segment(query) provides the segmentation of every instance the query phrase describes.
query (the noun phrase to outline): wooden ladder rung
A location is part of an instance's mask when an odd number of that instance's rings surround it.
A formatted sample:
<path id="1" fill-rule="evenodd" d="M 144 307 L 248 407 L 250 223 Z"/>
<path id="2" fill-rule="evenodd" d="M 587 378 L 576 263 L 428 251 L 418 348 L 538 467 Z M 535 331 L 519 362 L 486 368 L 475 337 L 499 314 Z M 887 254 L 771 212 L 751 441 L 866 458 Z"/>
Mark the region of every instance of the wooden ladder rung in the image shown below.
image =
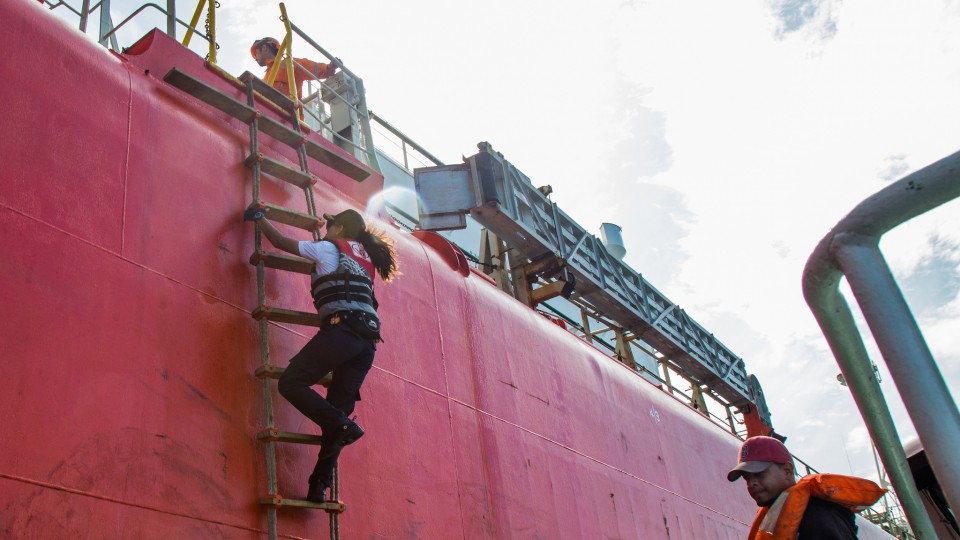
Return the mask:
<path id="1" fill-rule="evenodd" d="M 269 441 L 317 445 L 321 445 L 321 437 L 318 435 L 290 432 L 283 432 L 273 428 L 268 428 L 258 433 L 257 438 L 263 441 Z"/>
<path id="2" fill-rule="evenodd" d="M 267 116 L 259 116 L 258 126 L 260 131 L 283 143 L 295 148 L 301 145 L 306 139 L 304 134 L 296 131 L 290 127 Z"/>
<path id="3" fill-rule="evenodd" d="M 291 128 L 267 116 L 259 115 L 255 109 L 237 100 L 185 73 L 173 67 L 164 78 L 165 81 L 228 114 L 248 124 L 257 118 L 260 131 L 292 147 L 296 147 L 303 143 L 305 136 Z"/>
<path id="4" fill-rule="evenodd" d="M 315 266 L 314 262 L 304 258 L 296 256 L 272 252 L 256 251 L 251 256 L 249 260 L 250 264 L 255 265 L 263 261 L 265 267 L 298 273 L 307 274 L 311 274 Z"/>
<path id="5" fill-rule="evenodd" d="M 306 145 L 307 154 L 322 163 L 358 181 L 362 181 L 370 175 L 370 171 L 345 158 L 334 151 L 314 141 L 310 140 L 303 134 L 268 116 L 259 115 L 255 109 L 227 95 L 213 87 L 173 67 L 164 77 L 165 81 L 228 114 L 248 124 L 257 118 L 260 131 L 292 147 L 297 147 L 302 144 Z"/>
<path id="6" fill-rule="evenodd" d="M 303 325 L 321 327 L 321 318 L 315 313 L 311 313 L 265 306 L 260 306 L 252 312 L 252 317 L 258 320 L 265 319 L 276 322 L 283 322 Z"/>
<path id="7" fill-rule="evenodd" d="M 309 156 L 322 163 L 340 172 L 357 181 L 362 181 L 367 178 L 370 174 L 368 170 L 346 159 L 330 149 L 323 146 L 315 141 L 307 139 L 305 141 L 306 151 Z"/>
<path id="8" fill-rule="evenodd" d="M 286 369 L 271 365 L 261 365 L 255 369 L 254 373 L 257 378 L 264 379 L 268 378 L 273 379 L 279 379 Z M 315 384 L 328 387 L 332 381 L 333 374 L 330 372 L 325 375 L 319 380 Z"/>
<path id="9" fill-rule="evenodd" d="M 264 379 L 268 378 L 273 379 L 279 379 L 285 370 L 285 368 L 268 364 L 259 366 L 255 369 L 254 373 L 257 378 Z"/>
<path id="10" fill-rule="evenodd" d="M 253 85 L 253 89 L 264 98 L 278 106 L 285 111 L 291 111 L 295 108 L 295 104 L 289 97 L 267 83 L 257 76 L 246 70 L 244 73 L 240 75 L 239 80 L 245 83 L 249 82 Z"/>
<path id="11" fill-rule="evenodd" d="M 247 167 L 252 168 L 255 164 L 259 163 L 262 171 L 269 175 L 294 185 L 301 188 L 305 188 L 316 183 L 316 178 L 311 175 L 277 160 L 267 157 L 259 153 L 249 155 L 244 162 Z"/>
<path id="12" fill-rule="evenodd" d="M 164 81 L 232 116 L 248 124 L 256 117 L 257 113 L 254 109 L 227 95 L 213 87 L 183 72 L 176 68 L 172 68 L 164 77 Z"/>
<path id="13" fill-rule="evenodd" d="M 339 501 L 335 501 L 320 503 L 314 503 L 306 500 L 282 498 L 280 495 L 270 495 L 260 498 L 260 504 L 266 506 L 272 506 L 277 508 L 284 507 L 290 507 L 307 508 L 324 510 L 331 513 L 342 513 L 346 511 L 346 505 Z"/>
<path id="14" fill-rule="evenodd" d="M 289 225 L 309 231 L 312 231 L 320 227 L 320 218 L 292 210 L 288 208 L 264 202 L 250 204 L 252 207 L 256 206 L 266 210 L 266 218 L 273 221 Z"/>

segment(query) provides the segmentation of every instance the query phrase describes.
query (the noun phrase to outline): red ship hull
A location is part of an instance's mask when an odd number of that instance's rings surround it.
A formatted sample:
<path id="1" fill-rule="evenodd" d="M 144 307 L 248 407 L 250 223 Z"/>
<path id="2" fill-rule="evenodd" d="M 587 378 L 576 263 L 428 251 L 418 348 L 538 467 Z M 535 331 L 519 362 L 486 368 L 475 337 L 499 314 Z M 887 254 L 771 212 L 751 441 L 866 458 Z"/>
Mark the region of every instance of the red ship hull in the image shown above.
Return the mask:
<path id="1" fill-rule="evenodd" d="M 0 60 L 2 110 L 0 206 L 4 268 L 0 274 L 3 442 L 0 452 L 0 538 L 258 538 L 266 536 L 266 514 L 257 501 L 266 491 L 260 383 L 252 374 L 259 361 L 257 324 L 249 315 L 257 303 L 255 269 L 246 261 L 253 250 L 253 228 L 239 217 L 251 200 L 251 172 L 242 164 L 249 148 L 248 126 L 162 82 L 163 75 L 173 66 L 237 96 L 242 95 L 167 36 L 154 33 L 124 58 L 96 46 L 27 0 L 1 0 L 2 50 L 23 52 Z M 357 409 L 368 435 L 345 451 L 341 460 L 341 533 L 346 538 L 743 538 L 756 508 L 741 486 L 724 480 L 740 441 L 701 415 L 499 290 L 450 254 L 393 229 L 404 276 L 378 290 L 385 336 Z M 376 174 L 360 183 L 312 161 L 317 207 L 323 212 L 362 207 L 383 185 Z M 286 444 L 278 450 L 280 490 L 285 497 L 302 497 L 316 447 Z M 267 274 L 268 304 L 310 311 L 307 276 L 276 273 Z M 328 516 L 319 510 L 279 509 L 281 537 L 326 538 Z M 282 366 L 313 334 L 309 327 L 272 324 L 270 348 L 274 363 Z M 317 433 L 315 426 L 274 395 L 279 430 Z M 305 212 L 301 190 L 264 181 L 264 199 Z M 265 152 L 296 162 L 292 149 L 268 141 Z"/>

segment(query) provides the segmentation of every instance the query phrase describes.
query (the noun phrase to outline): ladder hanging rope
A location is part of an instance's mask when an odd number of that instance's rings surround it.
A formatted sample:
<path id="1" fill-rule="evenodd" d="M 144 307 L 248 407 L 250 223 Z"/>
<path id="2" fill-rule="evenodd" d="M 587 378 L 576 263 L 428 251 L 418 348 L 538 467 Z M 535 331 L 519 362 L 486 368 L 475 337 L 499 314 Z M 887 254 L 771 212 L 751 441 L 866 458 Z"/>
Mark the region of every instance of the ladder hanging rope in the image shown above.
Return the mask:
<path id="1" fill-rule="evenodd" d="M 283 442 L 287 443 L 316 445 L 320 443 L 320 436 L 306 434 L 282 432 L 276 429 L 273 411 L 273 386 L 269 379 L 279 377 L 284 370 L 271 364 L 269 346 L 269 321 L 278 319 L 268 314 L 283 311 L 266 306 L 265 268 L 270 257 L 275 255 L 266 253 L 263 248 L 263 234 L 259 221 L 255 221 L 255 252 L 251 258 L 257 269 L 258 308 L 253 312 L 259 326 L 261 363 L 255 373 L 262 381 L 264 420 L 267 427 L 257 437 L 265 443 L 265 455 L 267 463 L 267 496 L 261 498 L 259 502 L 267 506 L 269 539 L 273 540 L 278 537 L 277 510 L 285 506 L 323 509 L 329 513 L 331 539 L 339 539 L 339 514 L 346 509 L 338 500 L 339 496 L 338 481 L 333 483 L 331 496 L 335 502 L 314 503 L 304 500 L 283 498 L 280 494 L 276 460 L 277 444 Z M 248 211 L 265 215 L 273 209 L 281 209 L 262 201 L 261 183 L 264 164 L 269 163 L 275 177 L 301 187 L 304 191 L 308 210 L 307 219 L 303 221 L 304 228 L 310 229 L 315 240 L 319 240 L 319 225 L 311 181 L 303 181 L 303 178 L 314 180 L 309 171 L 308 157 L 305 144 L 296 145 L 300 171 L 281 172 L 287 167 L 278 161 L 262 157 L 259 144 L 259 114 L 250 123 L 250 156 L 243 162 L 251 169 L 253 178 L 253 201 Z M 248 107 L 255 109 L 257 93 L 270 97 L 272 89 L 248 72 L 240 77 L 246 84 Z M 302 136 L 297 109 L 292 101 L 276 103 L 284 108 L 295 132 Z M 302 317 L 292 322 L 312 324 L 313 317 Z M 312 268 L 307 260 L 307 264 L 295 271 L 302 271 L 304 266 Z M 287 269 L 272 264 L 275 269 Z M 297 258 L 284 256 L 289 259 Z"/>
<path id="2" fill-rule="evenodd" d="M 213 64 L 217 64 L 217 58 L 216 53 L 219 46 L 216 41 L 216 8 L 220 8 L 219 1 L 211 0 L 209 4 L 209 8 L 205 23 L 205 30 L 208 37 L 209 45 L 209 51 L 206 57 L 206 60 Z"/>

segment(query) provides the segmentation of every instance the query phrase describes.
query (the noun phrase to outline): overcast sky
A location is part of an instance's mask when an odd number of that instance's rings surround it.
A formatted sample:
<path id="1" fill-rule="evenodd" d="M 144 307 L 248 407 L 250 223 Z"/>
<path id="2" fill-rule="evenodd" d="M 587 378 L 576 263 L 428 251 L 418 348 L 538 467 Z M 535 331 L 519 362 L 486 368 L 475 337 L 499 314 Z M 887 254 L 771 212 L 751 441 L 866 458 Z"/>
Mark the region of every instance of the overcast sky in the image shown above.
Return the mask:
<path id="1" fill-rule="evenodd" d="M 867 1 L 765 0 L 550 1 L 494 0 L 482 3 L 444 0 L 396 2 L 290 0 L 286 4 L 292 20 L 365 80 L 369 107 L 449 164 L 475 153 L 477 141 L 488 141 L 537 184 L 551 184 L 559 206 L 593 232 L 606 220 L 622 225 L 628 263 L 738 355 L 762 382 L 777 431 L 787 436 L 790 450 L 822 471 L 875 476 L 866 430 L 847 389 L 835 382 L 838 369 L 801 294 L 801 270 L 817 242 L 856 204 L 892 181 L 960 149 L 960 0 Z M 881 244 L 955 396 L 960 384 L 960 202 L 955 201 L 888 235 Z M 276 4 L 260 0 L 227 0 L 218 15 L 221 66 L 231 72 L 260 71 L 247 52 L 252 39 L 283 33 Z M 915 433 L 881 359 L 867 336 L 900 432 L 905 438 Z M 196 3 L 179 2 L 179 16 L 188 20 Z M 155 23 L 144 22 L 121 36 L 139 35 Z M 114 0 L 115 21 L 132 11 Z M 296 56 L 312 55 L 300 44 Z"/>

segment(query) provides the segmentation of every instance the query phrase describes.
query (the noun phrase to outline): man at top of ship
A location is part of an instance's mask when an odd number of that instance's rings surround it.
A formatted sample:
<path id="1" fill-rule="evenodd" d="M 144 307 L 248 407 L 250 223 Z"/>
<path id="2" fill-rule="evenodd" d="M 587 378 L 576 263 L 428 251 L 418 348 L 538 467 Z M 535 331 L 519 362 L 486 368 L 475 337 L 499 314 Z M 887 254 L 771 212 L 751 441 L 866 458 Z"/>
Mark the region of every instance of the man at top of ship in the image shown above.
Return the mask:
<path id="1" fill-rule="evenodd" d="M 380 230 L 367 226 L 359 213 L 350 208 L 336 215 L 324 214 L 327 232 L 321 241 L 297 241 L 284 235 L 265 219 L 263 210 L 253 207 L 244 214 L 245 219 L 258 221 L 262 231 L 271 244 L 280 250 L 307 258 L 315 263 L 311 284 L 311 293 L 321 321 L 321 329 L 291 360 L 279 380 L 278 388 L 281 395 L 322 429 L 318 461 L 309 479 L 307 501 L 326 502 L 326 490 L 332 486 L 333 471 L 341 450 L 364 435 L 364 430 L 349 416 L 354 410 L 361 386 L 372 365 L 380 332 L 380 323 L 377 313 L 378 303 L 374 295 L 373 281 L 376 273 L 387 283 L 398 274 L 398 267 L 393 243 Z M 322 378 L 333 373 L 325 399 L 311 388 Z"/>
<path id="2" fill-rule="evenodd" d="M 325 79 L 335 74 L 337 67 L 332 64 L 320 63 L 304 58 L 294 58 L 294 75 L 298 100 L 302 98 L 302 85 L 305 80 Z M 260 66 L 265 67 L 268 74 L 276 59 L 281 45 L 278 40 L 272 37 L 264 37 L 253 42 L 250 50 L 251 54 Z M 285 66 L 280 66 L 272 86 L 288 97 L 290 94 L 288 75 Z"/>
<path id="3" fill-rule="evenodd" d="M 859 538 L 854 513 L 875 503 L 886 491 L 867 479 L 831 474 L 816 474 L 806 476 L 797 481 L 792 456 L 782 442 L 772 437 L 758 436 L 747 439 L 741 446 L 737 466 L 727 473 L 730 483 L 743 476 L 749 494 L 760 507 L 748 535 L 749 540 L 773 539 L 794 540 L 851 540 Z"/>

